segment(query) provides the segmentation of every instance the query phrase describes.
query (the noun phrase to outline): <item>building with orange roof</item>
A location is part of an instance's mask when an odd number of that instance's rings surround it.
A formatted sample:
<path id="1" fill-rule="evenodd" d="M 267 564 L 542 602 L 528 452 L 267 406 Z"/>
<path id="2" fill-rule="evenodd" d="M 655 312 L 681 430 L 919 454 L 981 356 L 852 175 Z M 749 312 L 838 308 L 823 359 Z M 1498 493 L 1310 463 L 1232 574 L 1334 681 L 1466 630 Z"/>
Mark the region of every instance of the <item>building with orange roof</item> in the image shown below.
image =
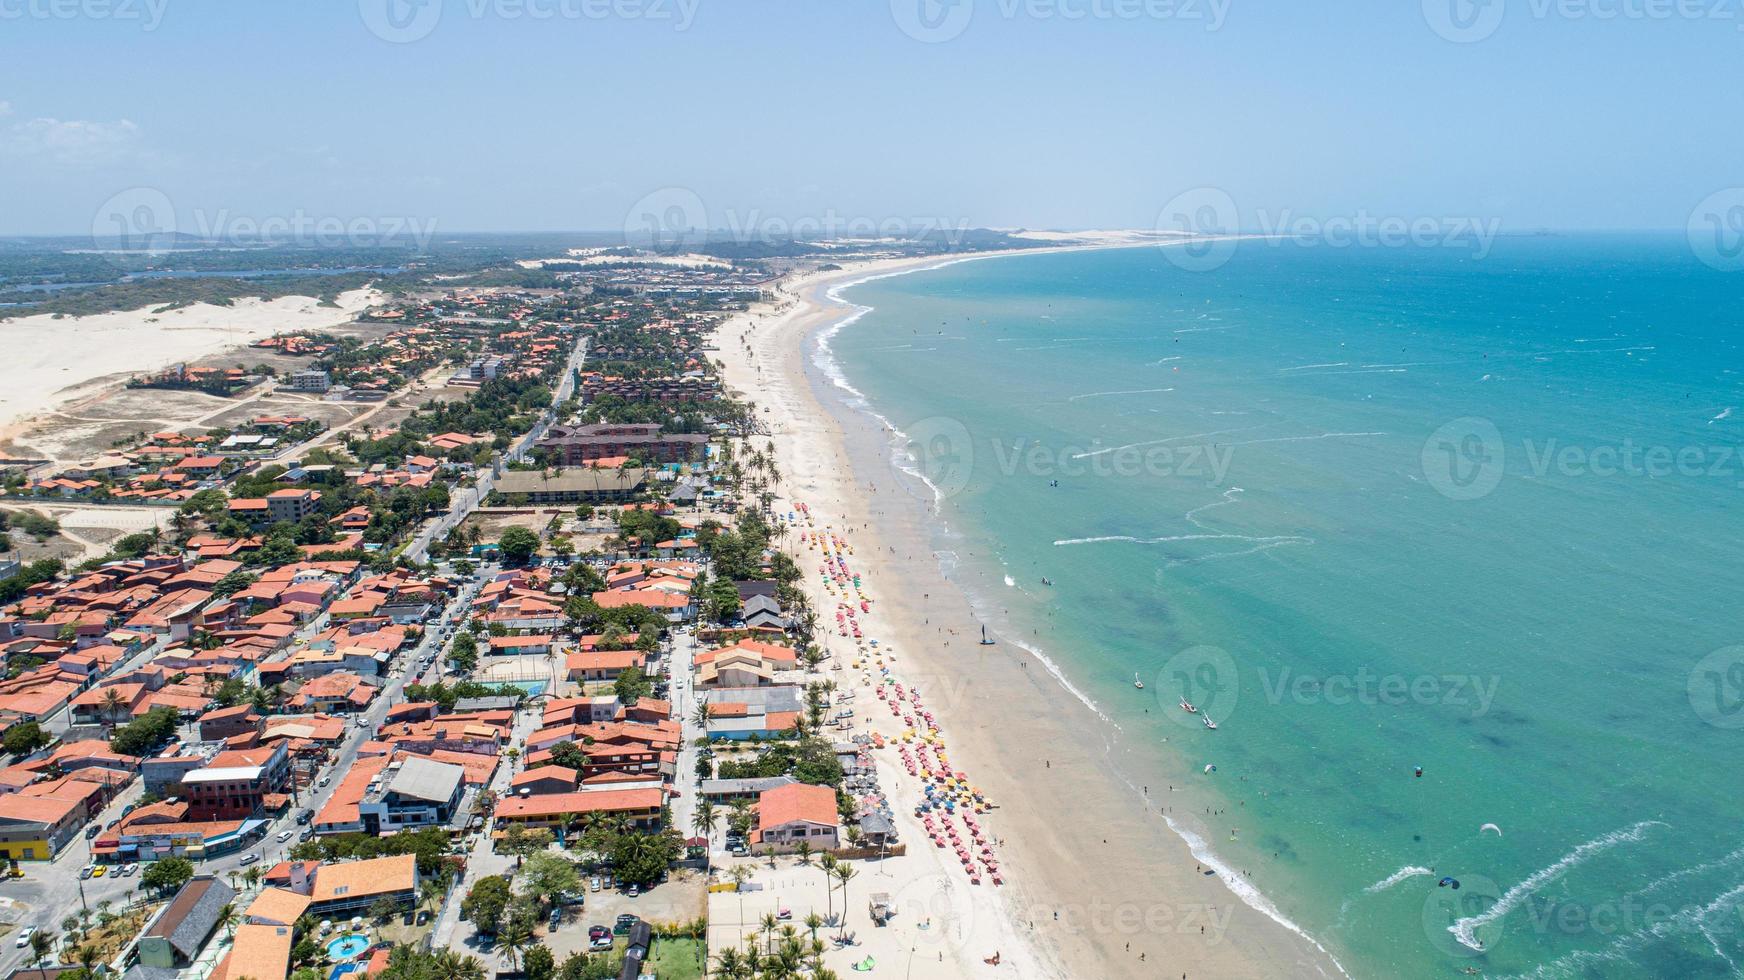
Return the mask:
<path id="1" fill-rule="evenodd" d="M 755 826 L 751 839 L 753 844 L 780 852 L 791 851 L 803 840 L 815 851 L 832 850 L 838 846 L 839 812 L 836 791 L 830 787 L 795 783 L 762 791 L 755 806 Z"/>
<path id="2" fill-rule="evenodd" d="M 308 913 L 318 917 L 340 918 L 356 914 L 380 901 L 385 900 L 409 905 L 415 901 L 419 879 L 416 855 L 407 854 L 348 862 L 320 864 L 316 870 Z"/>
<path id="3" fill-rule="evenodd" d="M 660 788 L 637 788 L 633 789 L 583 791 L 569 793 L 557 793 L 504 798 L 497 805 L 492 816 L 500 827 L 509 824 L 520 824 L 526 826 L 554 826 L 568 817 L 598 814 L 623 816 L 635 828 L 645 830 L 658 829 L 666 792 Z"/>

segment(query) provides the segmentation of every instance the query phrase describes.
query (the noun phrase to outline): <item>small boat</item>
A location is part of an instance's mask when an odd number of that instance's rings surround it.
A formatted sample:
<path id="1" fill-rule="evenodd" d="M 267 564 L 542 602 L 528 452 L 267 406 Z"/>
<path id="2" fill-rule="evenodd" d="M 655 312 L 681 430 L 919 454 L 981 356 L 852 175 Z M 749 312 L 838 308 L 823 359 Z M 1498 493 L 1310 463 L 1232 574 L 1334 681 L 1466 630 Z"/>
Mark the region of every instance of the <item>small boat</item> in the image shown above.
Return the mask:
<path id="1" fill-rule="evenodd" d="M 1198 713 L 1198 708 L 1183 698 L 1180 703 L 1180 707 L 1188 713 Z"/>
<path id="2" fill-rule="evenodd" d="M 1205 726 L 1205 727 L 1212 730 L 1216 730 L 1218 726 L 1207 714 L 1201 717 Z"/>
<path id="3" fill-rule="evenodd" d="M 984 623 L 981 628 L 981 634 L 980 645 L 987 646 L 994 645 L 994 641 L 988 636 Z"/>
<path id="4" fill-rule="evenodd" d="M 1134 686 L 1138 689 L 1144 689 L 1144 685 L 1138 674 L 1135 672 L 1134 681 Z"/>
<path id="5" fill-rule="evenodd" d="M 1053 584 L 1050 578 L 1044 576 L 1041 579 L 1041 583 L 1045 586 L 1051 587 Z"/>

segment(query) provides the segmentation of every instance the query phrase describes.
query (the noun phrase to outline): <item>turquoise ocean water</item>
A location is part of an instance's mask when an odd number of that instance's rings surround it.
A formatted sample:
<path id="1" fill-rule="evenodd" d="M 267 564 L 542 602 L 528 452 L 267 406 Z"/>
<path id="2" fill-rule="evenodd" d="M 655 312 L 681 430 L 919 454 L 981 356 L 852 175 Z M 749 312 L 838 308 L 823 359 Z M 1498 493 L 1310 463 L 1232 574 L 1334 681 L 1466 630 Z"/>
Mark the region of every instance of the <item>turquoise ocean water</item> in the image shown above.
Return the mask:
<path id="1" fill-rule="evenodd" d="M 906 438 L 897 450 L 939 493 L 940 542 L 953 553 L 953 576 L 1004 634 L 1036 648 L 1105 716 L 1123 769 L 1135 785 L 1173 785 L 1176 823 L 1357 976 L 1737 976 L 1744 957 L 1743 658 L 1744 374 L 1744 279 L 1699 264 L 1679 238 L 1504 238 L 1486 258 L 1451 249 L 1348 249 L 1249 242 L 1212 272 L 1186 271 L 1155 248 L 997 258 L 852 285 L 842 295 L 872 310 L 828 338 L 822 357 Z"/>

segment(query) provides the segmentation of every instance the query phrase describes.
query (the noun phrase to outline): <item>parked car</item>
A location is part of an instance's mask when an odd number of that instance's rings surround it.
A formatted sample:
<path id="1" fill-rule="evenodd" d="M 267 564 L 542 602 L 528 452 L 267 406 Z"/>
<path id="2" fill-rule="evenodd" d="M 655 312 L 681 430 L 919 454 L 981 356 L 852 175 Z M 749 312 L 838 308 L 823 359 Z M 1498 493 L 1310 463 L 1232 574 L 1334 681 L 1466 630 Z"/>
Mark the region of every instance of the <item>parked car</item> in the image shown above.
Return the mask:
<path id="1" fill-rule="evenodd" d="M 632 898 L 637 898 L 641 893 L 640 887 L 635 883 L 631 883 L 626 890 L 627 897 Z"/>
<path id="2" fill-rule="evenodd" d="M 621 934 L 628 933 L 639 920 L 638 916 L 626 913 L 618 916 L 615 922 L 614 931 Z"/>
<path id="3" fill-rule="evenodd" d="M 288 829 L 276 834 L 276 840 L 281 844 L 290 840 L 293 835 L 292 831 Z"/>
<path id="4" fill-rule="evenodd" d="M 107 867 L 102 865 L 96 865 L 91 872 L 91 877 L 96 878 L 100 878 L 105 876 L 107 872 Z"/>
<path id="5" fill-rule="evenodd" d="M 85 837 L 89 840 L 95 838 L 101 832 L 102 828 L 100 824 L 96 823 L 92 823 L 87 828 L 85 832 Z"/>
<path id="6" fill-rule="evenodd" d="M 80 879 L 85 880 L 90 879 L 93 875 L 95 869 L 93 865 L 88 864 L 81 869 L 80 874 Z"/>
<path id="7" fill-rule="evenodd" d="M 129 863 L 123 867 L 122 872 L 123 876 L 131 877 L 139 872 L 139 865 L 136 863 Z"/>
<path id="8" fill-rule="evenodd" d="M 296 818 L 297 825 L 306 825 L 310 823 L 313 817 L 313 810 L 306 809 L 299 812 Z"/>
<path id="9" fill-rule="evenodd" d="M 239 862 L 242 867 L 256 863 L 261 859 L 259 853 L 250 853 L 242 857 L 241 861 Z"/>
<path id="10" fill-rule="evenodd" d="M 601 878 L 598 876 L 591 876 L 588 883 L 590 892 L 600 892 L 602 885 Z"/>

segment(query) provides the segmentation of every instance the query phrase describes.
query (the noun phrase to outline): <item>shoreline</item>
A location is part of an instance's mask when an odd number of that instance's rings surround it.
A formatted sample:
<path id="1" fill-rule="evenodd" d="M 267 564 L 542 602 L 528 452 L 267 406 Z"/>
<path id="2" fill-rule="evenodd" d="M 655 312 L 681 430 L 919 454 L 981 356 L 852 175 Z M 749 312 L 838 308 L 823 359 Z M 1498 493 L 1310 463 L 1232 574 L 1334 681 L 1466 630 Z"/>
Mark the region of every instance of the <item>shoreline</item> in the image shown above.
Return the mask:
<path id="1" fill-rule="evenodd" d="M 899 431 L 875 412 L 828 361 L 828 340 L 870 310 L 840 295 L 863 282 L 988 258 L 1158 244 L 1144 240 L 870 262 L 802 276 L 783 286 L 779 302 L 731 318 L 715 336 L 729 385 L 751 394 L 761 408 L 785 476 L 778 497 L 804 503 L 826 524 L 852 529 L 875 596 L 888 596 L 893 582 L 903 583 L 898 603 L 877 605 L 863 622 L 901 655 L 897 676 L 921 681 L 958 764 L 1003 807 L 987 818 L 1010 872 L 1007 888 L 971 890 L 971 917 L 993 916 L 1012 927 L 1007 937 L 1027 946 L 1020 958 L 1001 950 L 1006 965 L 1031 962 L 1019 975 L 1076 976 L 1238 975 L 1255 976 L 1345 975 L 1334 956 L 1286 920 L 1250 885 L 1214 881 L 1202 866 L 1214 858 L 1204 842 L 1179 825 L 1116 768 L 1116 725 L 1043 654 L 1005 635 L 993 647 L 978 647 L 971 632 L 931 624 L 979 622 L 969 595 L 942 568 L 932 542 L 936 504 L 906 482 L 920 473 L 901 474 L 890 452 Z M 949 951 L 957 961 L 949 975 L 1001 975 L 981 961 L 993 951 L 956 943 Z M 1072 812 L 1082 832 L 1049 817 Z M 890 793 L 898 810 L 909 802 L 900 791 Z M 1185 868 L 1199 850 L 1199 867 Z"/>

